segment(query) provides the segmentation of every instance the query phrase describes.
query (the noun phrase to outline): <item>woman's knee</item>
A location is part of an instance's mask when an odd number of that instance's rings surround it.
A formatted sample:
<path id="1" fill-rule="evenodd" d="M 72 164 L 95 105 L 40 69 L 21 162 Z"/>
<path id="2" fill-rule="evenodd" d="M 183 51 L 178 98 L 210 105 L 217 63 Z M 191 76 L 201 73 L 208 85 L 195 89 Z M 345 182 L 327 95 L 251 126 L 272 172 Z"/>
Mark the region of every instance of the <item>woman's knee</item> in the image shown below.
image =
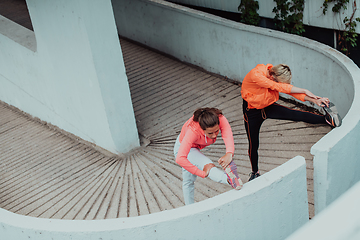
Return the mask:
<path id="1" fill-rule="evenodd" d="M 189 153 L 188 155 L 188 159 L 190 162 L 201 170 L 203 170 L 203 168 L 206 164 L 211 163 L 213 162 L 201 152 L 200 151 L 199 149 L 195 148 L 191 148 Z"/>

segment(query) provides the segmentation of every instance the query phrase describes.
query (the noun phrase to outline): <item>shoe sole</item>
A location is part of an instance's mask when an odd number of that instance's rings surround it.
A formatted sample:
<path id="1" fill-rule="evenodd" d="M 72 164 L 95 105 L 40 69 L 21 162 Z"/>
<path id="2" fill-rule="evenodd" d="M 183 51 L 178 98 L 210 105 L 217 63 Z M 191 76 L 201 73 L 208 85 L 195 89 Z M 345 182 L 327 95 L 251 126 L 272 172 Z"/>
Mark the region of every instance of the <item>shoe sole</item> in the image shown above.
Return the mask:
<path id="1" fill-rule="evenodd" d="M 329 103 L 329 107 L 323 107 L 324 111 L 328 114 L 329 114 L 332 119 L 333 119 L 335 127 L 339 127 L 341 124 L 342 123 L 341 118 L 338 113 L 336 106 L 331 102 Z"/>
<path id="2" fill-rule="evenodd" d="M 229 166 L 225 168 L 225 173 L 227 174 L 228 178 L 231 182 L 232 183 L 230 183 L 233 188 L 237 190 L 240 190 L 243 186 L 243 184 L 240 178 L 237 178 L 235 174 L 231 171 L 230 164 Z"/>

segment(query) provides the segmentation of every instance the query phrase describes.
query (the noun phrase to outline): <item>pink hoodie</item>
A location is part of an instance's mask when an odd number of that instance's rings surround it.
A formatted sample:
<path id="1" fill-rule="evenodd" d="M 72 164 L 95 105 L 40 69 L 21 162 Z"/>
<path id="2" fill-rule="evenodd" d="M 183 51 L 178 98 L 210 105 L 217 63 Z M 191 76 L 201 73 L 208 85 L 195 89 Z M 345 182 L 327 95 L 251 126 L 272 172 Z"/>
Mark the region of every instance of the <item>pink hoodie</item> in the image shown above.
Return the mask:
<path id="1" fill-rule="evenodd" d="M 206 136 L 204 132 L 201 128 L 198 122 L 194 122 L 192 116 L 183 126 L 179 137 L 180 145 L 176 159 L 176 162 L 186 170 L 200 177 L 205 178 L 206 173 L 201 169 L 199 169 L 194 165 L 187 159 L 188 154 L 191 148 L 197 148 L 201 149 L 214 143 L 217 139 L 211 139 Z M 219 126 L 221 133 L 221 135 L 225 143 L 226 149 L 226 153 L 230 152 L 234 155 L 234 143 L 232 131 L 230 125 L 227 120 L 223 115 L 219 115 Z"/>

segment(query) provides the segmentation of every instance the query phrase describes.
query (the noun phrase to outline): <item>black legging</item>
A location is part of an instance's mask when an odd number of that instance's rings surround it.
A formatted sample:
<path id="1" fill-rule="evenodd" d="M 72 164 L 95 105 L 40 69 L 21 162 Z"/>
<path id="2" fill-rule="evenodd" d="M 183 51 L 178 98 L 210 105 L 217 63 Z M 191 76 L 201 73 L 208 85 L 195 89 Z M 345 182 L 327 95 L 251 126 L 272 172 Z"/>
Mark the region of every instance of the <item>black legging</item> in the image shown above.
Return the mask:
<path id="1" fill-rule="evenodd" d="M 260 128 L 265 119 L 269 118 L 272 119 L 288 120 L 297 121 L 302 121 L 307 123 L 318 124 L 326 123 L 324 115 L 320 115 L 304 111 L 296 110 L 288 108 L 279 104 L 275 103 L 263 109 L 248 109 L 248 103 L 243 99 L 243 106 L 244 122 L 247 135 L 249 143 L 249 148 L 248 152 L 250 160 L 252 166 L 252 170 L 255 174 L 258 170 L 258 158 L 259 138 L 259 134 Z"/>

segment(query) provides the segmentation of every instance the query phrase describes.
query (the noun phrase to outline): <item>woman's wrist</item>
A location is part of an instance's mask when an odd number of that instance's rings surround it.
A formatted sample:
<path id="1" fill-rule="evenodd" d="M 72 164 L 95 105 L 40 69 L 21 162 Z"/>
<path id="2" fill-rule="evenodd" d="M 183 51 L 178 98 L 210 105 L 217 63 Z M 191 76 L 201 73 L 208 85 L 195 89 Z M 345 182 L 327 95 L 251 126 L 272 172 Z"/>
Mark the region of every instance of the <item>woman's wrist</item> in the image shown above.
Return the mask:
<path id="1" fill-rule="evenodd" d="M 226 155 L 230 155 L 231 157 L 235 154 L 231 152 L 226 152 L 225 156 Z"/>

